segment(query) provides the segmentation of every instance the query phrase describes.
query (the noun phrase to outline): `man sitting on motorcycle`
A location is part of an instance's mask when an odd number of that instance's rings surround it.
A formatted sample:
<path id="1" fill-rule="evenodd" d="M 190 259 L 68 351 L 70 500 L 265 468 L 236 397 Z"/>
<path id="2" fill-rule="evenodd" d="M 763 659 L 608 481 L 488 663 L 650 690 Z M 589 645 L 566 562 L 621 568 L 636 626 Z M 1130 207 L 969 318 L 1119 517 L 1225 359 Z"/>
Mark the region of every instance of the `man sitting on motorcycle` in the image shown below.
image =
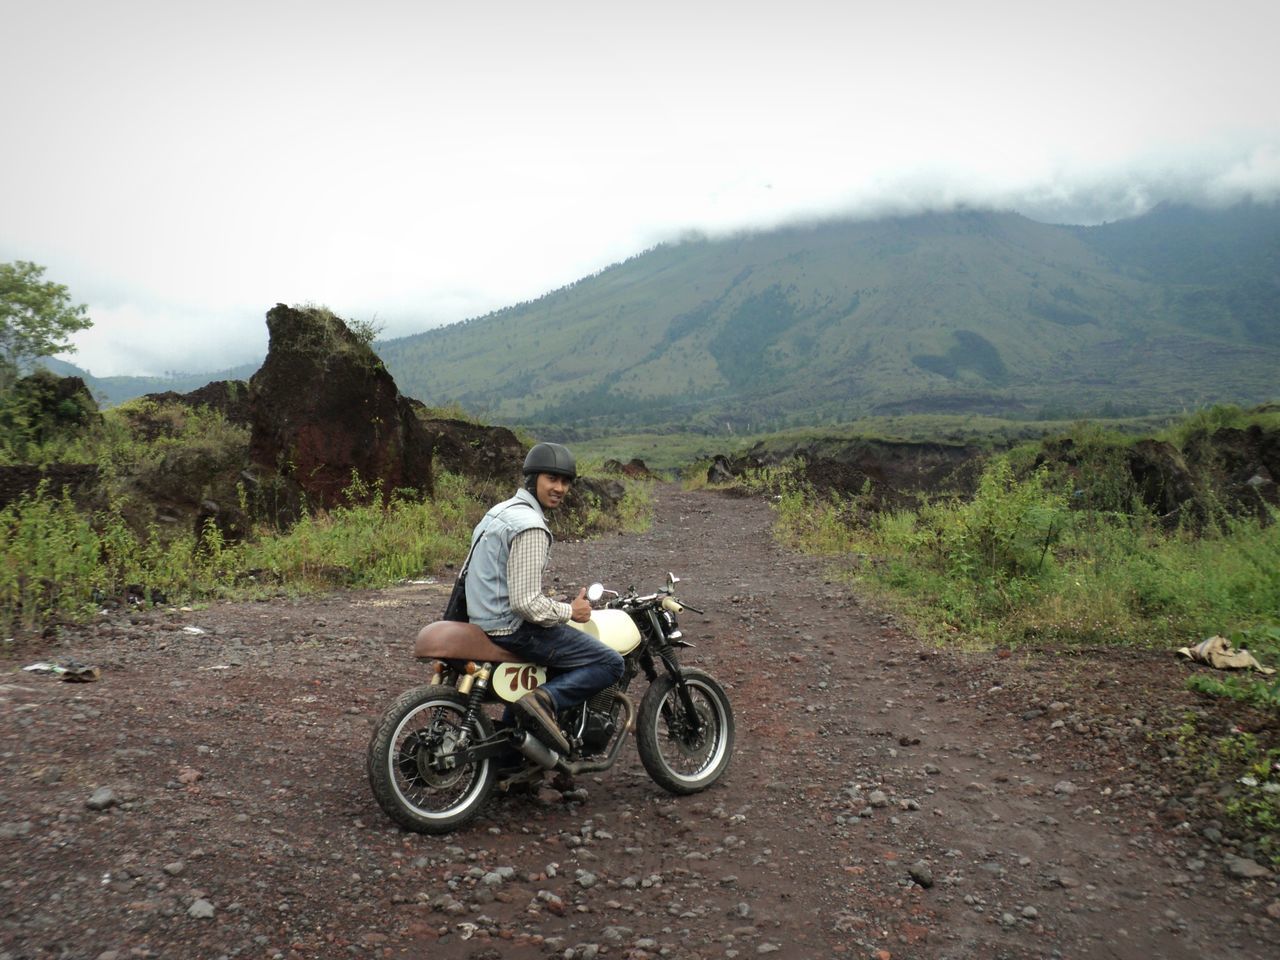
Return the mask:
<path id="1" fill-rule="evenodd" d="M 531 730 L 548 745 L 567 753 L 570 747 L 556 720 L 557 712 L 583 702 L 621 677 L 624 663 L 620 655 L 590 635 L 566 625 L 570 621 L 587 622 L 592 612 L 583 590 L 569 603 L 557 602 L 543 593 L 543 579 L 553 538 L 543 511 L 557 509 L 576 477 L 576 460 L 563 444 L 537 443 L 529 452 L 523 464 L 523 485 L 512 498 L 493 506 L 475 528 L 465 587 L 468 615 L 498 645 L 512 652 L 519 659 L 542 664 L 554 672 L 547 682 L 521 697 L 513 706 L 531 723 Z"/>

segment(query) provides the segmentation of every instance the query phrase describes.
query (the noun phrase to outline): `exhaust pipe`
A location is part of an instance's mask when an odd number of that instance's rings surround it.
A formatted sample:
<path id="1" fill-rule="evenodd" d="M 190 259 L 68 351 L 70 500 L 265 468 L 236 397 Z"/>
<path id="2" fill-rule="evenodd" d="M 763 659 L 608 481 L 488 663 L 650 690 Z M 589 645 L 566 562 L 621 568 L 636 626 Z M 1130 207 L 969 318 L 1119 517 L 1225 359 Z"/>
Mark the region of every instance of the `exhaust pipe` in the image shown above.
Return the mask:
<path id="1" fill-rule="evenodd" d="M 522 755 L 545 769 L 554 769 L 563 762 L 562 757 L 526 731 L 520 729 L 514 737 L 514 745 Z"/>

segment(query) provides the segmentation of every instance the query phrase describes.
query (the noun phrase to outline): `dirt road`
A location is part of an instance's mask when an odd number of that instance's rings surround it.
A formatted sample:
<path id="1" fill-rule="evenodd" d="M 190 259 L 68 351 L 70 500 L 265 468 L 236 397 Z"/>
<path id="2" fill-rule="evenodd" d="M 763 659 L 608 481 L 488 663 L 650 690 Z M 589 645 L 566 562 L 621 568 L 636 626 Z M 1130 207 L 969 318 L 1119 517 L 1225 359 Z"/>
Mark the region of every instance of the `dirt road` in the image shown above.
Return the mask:
<path id="1" fill-rule="evenodd" d="M 667 796 L 645 777 L 632 749 L 612 772 L 580 779 L 573 790 L 493 800 L 474 825 L 443 840 L 399 832 L 377 810 L 363 777 L 365 741 L 382 706 L 427 673 L 408 656 L 412 634 L 441 607 L 445 586 L 419 585 L 315 599 L 109 615 L 53 644 L 9 652 L 0 675 L 0 958 L 251 957 L 524 958 L 957 957 L 1274 958 L 1280 943 L 1280 900 L 1275 876 L 1257 877 L 1213 826 L 1182 821 L 1145 732 L 1154 712 L 1193 705 L 1170 658 L 1072 660 L 945 654 L 923 647 L 824 577 L 818 565 L 772 544 L 766 503 L 660 487 L 655 525 L 648 534 L 557 545 L 553 565 L 564 593 L 589 580 L 651 589 L 671 570 L 683 578 L 682 593 L 708 613 L 683 619 L 693 661 L 727 682 L 738 716 L 738 748 L 728 776 L 712 791 L 688 799 Z M 18 670 L 33 661 L 71 659 L 101 667 L 98 683 L 72 684 Z"/>

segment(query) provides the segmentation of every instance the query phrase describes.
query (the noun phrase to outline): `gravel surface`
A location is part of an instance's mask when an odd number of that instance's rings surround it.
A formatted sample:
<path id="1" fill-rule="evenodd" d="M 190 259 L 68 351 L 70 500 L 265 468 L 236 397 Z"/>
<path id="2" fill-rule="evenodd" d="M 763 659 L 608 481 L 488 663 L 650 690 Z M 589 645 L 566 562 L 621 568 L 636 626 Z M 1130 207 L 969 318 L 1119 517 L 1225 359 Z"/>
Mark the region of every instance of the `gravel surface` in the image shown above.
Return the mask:
<path id="1" fill-rule="evenodd" d="M 0 958 L 518 958 L 951 957 L 1274 958 L 1280 949 L 1280 889 L 1275 878 L 1213 824 L 1197 822 L 1146 732 L 1159 719 L 1196 705 L 1172 656 L 1140 653 L 1078 656 L 943 653 L 922 645 L 823 575 L 820 565 L 773 544 L 767 503 L 660 487 L 651 532 L 556 546 L 557 592 L 597 578 L 614 587 L 656 588 L 670 569 L 682 577 L 681 595 L 708 613 L 681 619 L 695 647 L 685 659 L 722 679 L 734 700 L 739 734 L 733 766 L 717 787 L 688 799 L 666 795 L 647 778 L 631 748 L 613 770 L 528 796 L 495 797 L 471 826 L 442 839 L 399 832 L 376 808 L 363 775 L 365 745 L 382 707 L 429 674 L 410 654 L 413 633 L 442 606 L 446 584 L 422 584 L 313 598 L 104 615 L 98 622 L 8 654 L 0 669 Z M 20 671 L 31 661 L 71 659 L 102 669 L 97 683 L 71 683 Z"/>

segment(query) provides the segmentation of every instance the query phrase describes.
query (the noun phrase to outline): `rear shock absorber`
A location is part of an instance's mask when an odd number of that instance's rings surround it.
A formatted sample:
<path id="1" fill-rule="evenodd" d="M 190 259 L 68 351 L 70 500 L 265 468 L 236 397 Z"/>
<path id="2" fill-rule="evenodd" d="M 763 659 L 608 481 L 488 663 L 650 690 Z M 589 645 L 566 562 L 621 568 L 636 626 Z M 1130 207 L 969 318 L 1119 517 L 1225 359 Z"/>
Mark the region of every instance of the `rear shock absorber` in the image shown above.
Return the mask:
<path id="1" fill-rule="evenodd" d="M 470 661 L 467 665 L 467 676 L 463 677 L 459 684 L 459 691 L 468 697 L 467 708 L 463 723 L 463 730 L 469 732 L 475 729 L 475 722 L 489 686 L 488 682 L 491 675 L 492 665 L 486 662 L 477 666 Z"/>

